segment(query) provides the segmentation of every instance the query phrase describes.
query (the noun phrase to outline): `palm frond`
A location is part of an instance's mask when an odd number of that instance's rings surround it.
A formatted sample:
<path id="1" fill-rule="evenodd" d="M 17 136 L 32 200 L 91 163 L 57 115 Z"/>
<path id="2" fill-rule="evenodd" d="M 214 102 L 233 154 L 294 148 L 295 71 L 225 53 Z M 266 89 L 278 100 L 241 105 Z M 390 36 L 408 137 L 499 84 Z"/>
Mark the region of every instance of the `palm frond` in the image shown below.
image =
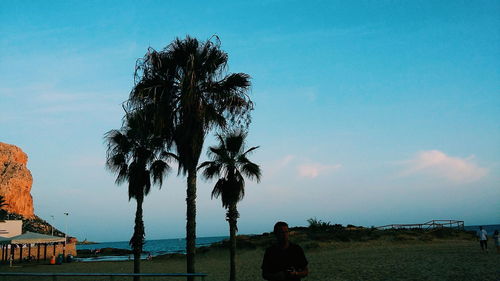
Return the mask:
<path id="1" fill-rule="evenodd" d="M 153 183 L 158 184 L 159 184 L 160 189 L 161 188 L 163 181 L 164 176 L 169 172 L 170 172 L 171 168 L 167 163 L 161 160 L 157 160 L 151 164 L 151 169 L 153 177 Z"/>
<path id="2" fill-rule="evenodd" d="M 246 136 L 244 133 L 240 132 L 235 132 L 237 133 L 231 133 L 227 136 L 225 138 L 225 142 L 227 150 L 231 155 L 237 155 L 244 146 L 244 141 Z"/>
<path id="3" fill-rule="evenodd" d="M 246 155 L 251 153 L 255 150 L 259 148 L 261 146 L 257 146 L 253 147 L 244 152 L 243 155 L 246 156 Z"/>
<path id="4" fill-rule="evenodd" d="M 170 161 L 170 159 L 180 160 L 179 159 L 179 158 L 176 154 L 166 151 L 162 151 L 160 155 L 162 159 L 167 160 L 165 161 Z"/>
<path id="5" fill-rule="evenodd" d="M 147 170 L 146 169 L 143 173 L 143 178 L 142 178 L 144 182 L 144 188 L 143 193 L 144 191 L 144 195 L 148 195 L 151 189 L 151 180 L 149 174 L 151 173 Z"/>
<path id="6" fill-rule="evenodd" d="M 118 174 L 116 178 L 115 183 L 118 185 L 120 185 L 126 181 L 128 181 L 129 177 L 128 169 L 128 165 L 124 164 L 123 165 L 122 164 L 118 170 L 117 169 Z"/>
<path id="7" fill-rule="evenodd" d="M 214 198 L 218 198 L 223 193 L 225 184 L 226 184 L 226 179 L 222 178 L 217 181 L 211 194 L 211 197 Z"/>
<path id="8" fill-rule="evenodd" d="M 213 161 L 205 161 L 197 168 L 203 170 L 203 175 L 207 180 L 217 176 L 219 179 L 215 185 L 212 194 L 212 198 L 216 198 L 221 197 L 223 207 L 228 208 L 231 204 L 235 204 L 243 199 L 245 192 L 245 181 L 244 176 L 259 181 L 261 176 L 260 167 L 248 159 L 246 155 L 259 147 L 253 147 L 244 152 L 246 134 L 242 131 L 228 131 L 223 134 L 215 134 L 218 141 L 217 146 L 209 146 L 208 156 Z"/>
<path id="9" fill-rule="evenodd" d="M 222 178 L 217 181 L 212 192 L 212 198 L 217 198 L 221 197 L 222 205 L 224 208 L 228 208 L 232 203 L 240 201 L 243 197 L 244 191 L 243 185 L 239 182 Z"/>
<path id="10" fill-rule="evenodd" d="M 260 167 L 256 164 L 252 162 L 248 162 L 241 166 L 241 172 L 250 179 L 254 180 L 254 179 L 258 182 L 260 182 L 261 176 L 261 171 Z"/>
<path id="11" fill-rule="evenodd" d="M 211 179 L 217 176 L 217 178 L 220 174 L 221 170 L 221 165 L 218 163 L 214 161 L 207 161 L 201 164 L 204 166 L 202 166 L 200 165 L 201 168 L 205 168 L 202 174 L 205 179 Z"/>

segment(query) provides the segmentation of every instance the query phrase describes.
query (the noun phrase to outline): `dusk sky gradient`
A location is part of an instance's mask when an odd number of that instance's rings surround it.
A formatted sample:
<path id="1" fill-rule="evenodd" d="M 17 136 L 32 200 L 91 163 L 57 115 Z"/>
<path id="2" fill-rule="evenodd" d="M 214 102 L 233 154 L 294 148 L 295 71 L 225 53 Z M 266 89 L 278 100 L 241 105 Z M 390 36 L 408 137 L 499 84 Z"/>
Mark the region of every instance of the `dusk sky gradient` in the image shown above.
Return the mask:
<path id="1" fill-rule="evenodd" d="M 149 46 L 159 51 L 177 37 L 190 35 L 204 41 L 215 34 L 220 37 L 223 49 L 229 54 L 228 72 L 245 72 L 252 76 L 251 98 L 256 102 L 247 146 L 261 145 L 250 158 L 264 169 L 261 183 L 247 182 L 245 199 L 239 204 L 239 232 L 245 234 L 270 231 L 277 220 L 287 221 L 292 226 L 305 225 L 311 216 L 334 223 L 374 226 L 395 223 L 422 223 L 432 219 L 459 219 L 469 225 L 500 224 L 500 1 L 279 1 L 270 1 L 36 1 L 2 1 L 0 7 L 0 141 L 18 146 L 29 155 L 28 167 L 34 178 L 32 190 L 36 214 L 65 231 L 64 211 L 69 213 L 67 224 L 69 234 L 82 240 L 109 241 L 129 240 L 133 231 L 135 201 L 128 201 L 126 185 L 115 186 L 115 176 L 104 168 L 106 148 L 103 137 L 106 132 L 121 127 L 122 105 L 132 88 L 135 62 L 145 54 Z M 155 187 L 145 200 L 144 213 L 147 239 L 177 238 L 185 236 L 185 178 L 174 172 L 167 177 L 161 190 Z M 210 195 L 214 182 L 205 182 L 198 176 L 197 236 L 228 236 L 228 227 L 220 200 L 211 200 Z M 215 145 L 212 132 L 205 145 Z"/>

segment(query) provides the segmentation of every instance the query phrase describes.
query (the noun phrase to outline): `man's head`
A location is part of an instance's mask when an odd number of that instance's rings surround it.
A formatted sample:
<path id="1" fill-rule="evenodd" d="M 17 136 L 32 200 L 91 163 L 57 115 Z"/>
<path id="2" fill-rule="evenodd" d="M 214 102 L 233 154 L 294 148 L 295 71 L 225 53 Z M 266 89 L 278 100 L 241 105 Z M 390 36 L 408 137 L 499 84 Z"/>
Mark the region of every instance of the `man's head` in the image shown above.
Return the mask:
<path id="1" fill-rule="evenodd" d="M 289 234 L 288 225 L 286 222 L 278 221 L 274 226 L 274 233 L 280 245 L 287 245 L 289 241 Z"/>

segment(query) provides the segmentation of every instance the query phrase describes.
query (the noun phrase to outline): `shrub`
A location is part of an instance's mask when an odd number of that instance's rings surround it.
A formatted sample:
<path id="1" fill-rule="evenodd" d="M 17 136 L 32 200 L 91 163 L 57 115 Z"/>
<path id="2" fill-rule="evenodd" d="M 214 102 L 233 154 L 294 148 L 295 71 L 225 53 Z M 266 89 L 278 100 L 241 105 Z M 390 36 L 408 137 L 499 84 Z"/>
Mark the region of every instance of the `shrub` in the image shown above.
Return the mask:
<path id="1" fill-rule="evenodd" d="M 332 226 L 330 222 L 326 222 L 319 220 L 315 218 L 311 218 L 306 221 L 309 223 L 309 228 L 314 229 L 324 229 Z"/>
<path id="2" fill-rule="evenodd" d="M 442 227 L 444 228 L 437 228 L 431 231 L 430 230 L 430 234 L 437 238 L 445 238 L 449 237 L 456 236 L 456 232 L 454 229 L 450 228 Z"/>

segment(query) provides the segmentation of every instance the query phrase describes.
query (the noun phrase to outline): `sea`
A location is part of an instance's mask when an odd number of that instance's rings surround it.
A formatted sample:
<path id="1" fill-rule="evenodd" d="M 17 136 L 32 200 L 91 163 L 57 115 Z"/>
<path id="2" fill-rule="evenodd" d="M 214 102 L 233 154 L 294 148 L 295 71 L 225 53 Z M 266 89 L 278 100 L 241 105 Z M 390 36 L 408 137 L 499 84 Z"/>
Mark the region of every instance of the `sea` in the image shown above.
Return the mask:
<path id="1" fill-rule="evenodd" d="M 186 241 L 184 238 L 177 238 L 175 239 L 146 240 L 143 249 L 143 254 L 141 255 L 141 259 L 146 259 L 150 253 L 152 257 L 172 253 L 185 253 Z M 109 248 L 126 249 L 131 250 L 131 248 L 128 241 L 118 241 L 116 242 L 105 242 L 94 244 L 81 244 L 76 246 L 77 250 L 95 250 L 105 248 Z M 133 260 L 133 255 L 123 255 L 119 256 L 100 256 L 85 258 L 77 258 L 78 261 L 86 262 L 91 261 L 114 261 Z M 220 236 L 216 237 L 200 237 L 196 239 L 196 247 L 207 246 L 224 240 L 230 238 L 227 236 Z"/>
<path id="2" fill-rule="evenodd" d="M 500 224 L 495 224 L 491 225 L 482 225 L 464 226 L 465 230 L 470 231 L 475 231 L 479 230 L 479 227 L 482 226 L 487 232 L 489 236 L 492 236 L 495 230 L 496 230 L 500 231 Z"/>
<path id="3" fill-rule="evenodd" d="M 141 255 L 141 259 L 146 259 L 150 253 L 152 257 L 172 253 L 185 253 L 186 241 L 184 238 L 177 238 L 175 239 L 146 240 L 143 250 L 144 253 Z M 128 241 L 120 241 L 116 242 L 104 242 L 95 244 L 77 245 L 77 250 L 87 249 L 94 250 L 104 248 L 131 249 Z M 78 261 L 86 262 L 89 261 L 114 261 L 133 260 L 133 255 L 123 255 L 119 256 L 101 256 L 85 258 L 77 258 Z M 196 247 L 207 246 L 222 241 L 229 238 L 228 236 L 219 236 L 217 237 L 200 237 L 196 239 Z M 495 224 L 491 225 L 482 225 L 490 237 L 496 229 L 500 231 L 500 224 Z M 480 225 L 472 225 L 468 226 L 465 226 L 465 230 L 470 231 L 477 231 Z"/>

